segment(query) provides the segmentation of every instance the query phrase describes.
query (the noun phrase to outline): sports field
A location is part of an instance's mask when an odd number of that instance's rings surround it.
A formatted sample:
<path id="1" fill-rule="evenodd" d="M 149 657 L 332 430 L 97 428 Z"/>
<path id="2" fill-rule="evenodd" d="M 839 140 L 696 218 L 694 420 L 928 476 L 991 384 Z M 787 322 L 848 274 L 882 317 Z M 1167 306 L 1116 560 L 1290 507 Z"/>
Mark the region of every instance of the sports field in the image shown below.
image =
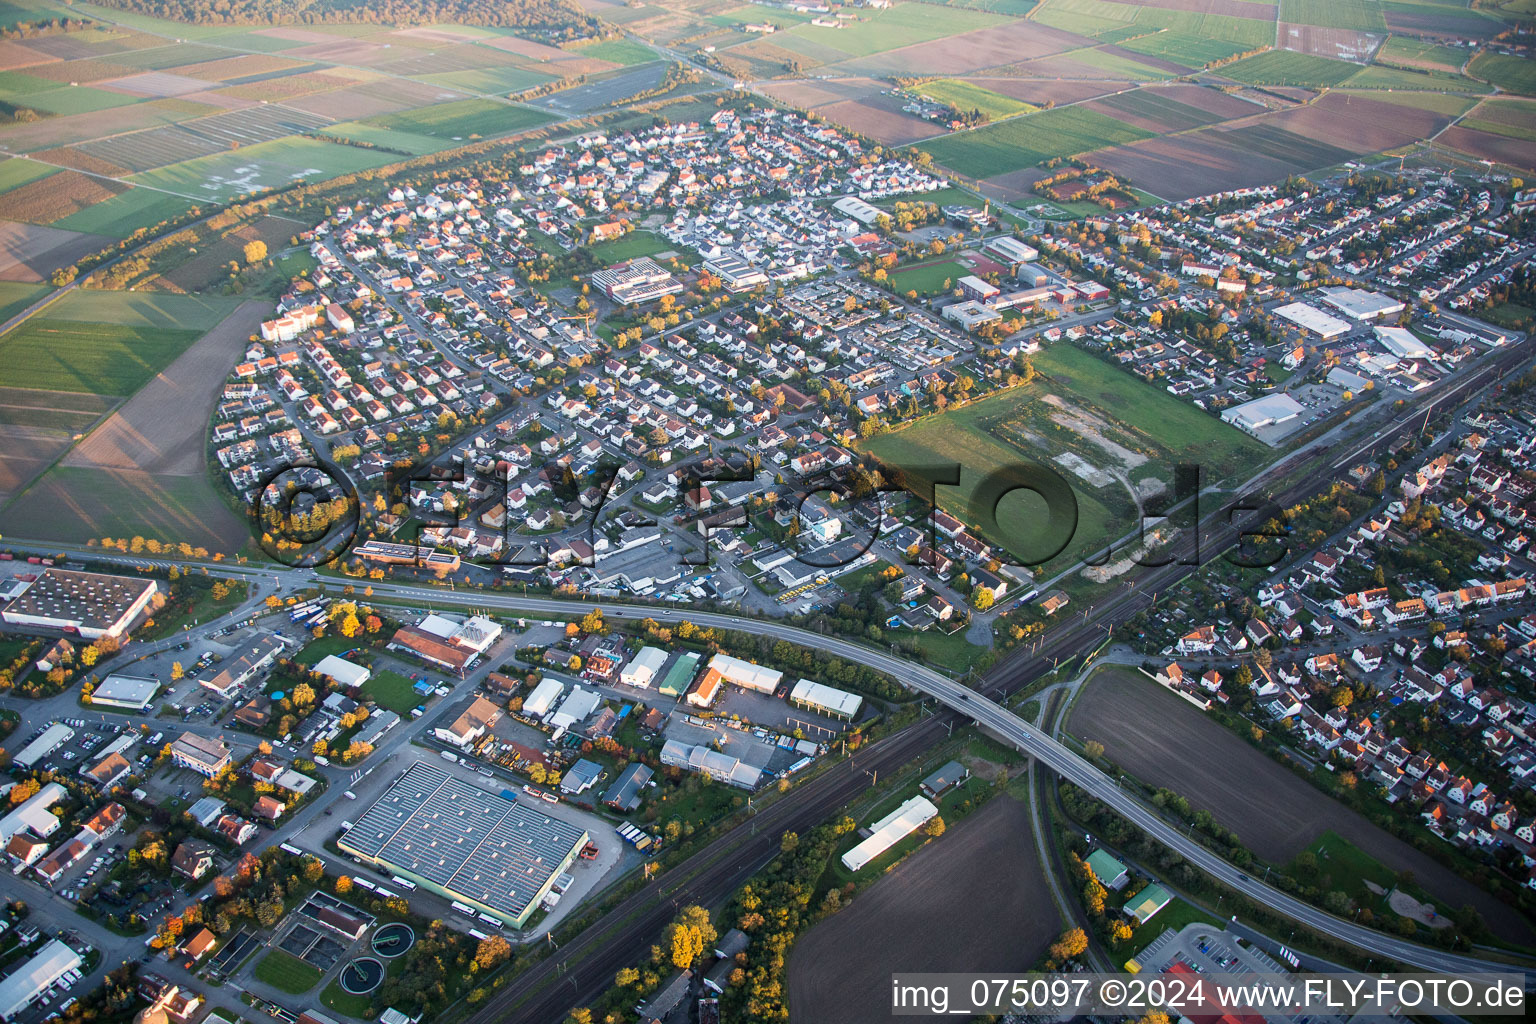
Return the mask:
<path id="1" fill-rule="evenodd" d="M 674 251 L 677 247 L 652 231 L 644 230 L 634 230 L 614 240 L 590 245 L 589 250 L 600 263 L 609 265 L 643 256 L 653 256 L 660 252 Z"/>
<path id="2" fill-rule="evenodd" d="M 1149 133 L 1103 114 L 1080 107 L 1064 107 L 1019 117 L 973 131 L 960 132 L 919 145 L 939 164 L 967 177 L 987 178 L 1032 166 L 1052 157 L 1066 156 L 1147 138 Z"/>
<path id="3" fill-rule="evenodd" d="M 951 104 L 964 113 L 977 109 L 990 120 L 998 120 L 1034 110 L 1030 105 L 965 81 L 954 79 L 941 79 L 915 87 L 914 91 L 938 102 Z"/>
<path id="4" fill-rule="evenodd" d="M 1067 344 L 1058 344 L 1033 357 L 1040 376 L 1034 383 L 934 416 L 863 442 L 862 447 L 892 467 L 958 464 L 962 473 L 960 486 L 939 488 L 939 505 L 1026 561 L 1038 561 L 1041 553 L 1061 543 L 1057 524 L 1046 526 L 1045 502 L 1018 491 L 993 509 L 977 507 L 982 480 L 1026 462 L 1048 463 L 1071 485 L 1077 504 L 1077 524 L 1063 553 L 1045 564 L 1060 568 L 1133 528 L 1133 505 L 1125 482 L 1172 478 L 1175 464 L 1197 451 L 1206 483 L 1256 468 L 1266 452 L 1257 441 L 1103 361 Z M 1100 473 L 1090 481 L 1071 469 L 1071 465 Z"/>
<path id="5" fill-rule="evenodd" d="M 541 112 L 484 99 L 468 99 L 364 119 L 363 124 L 440 138 L 457 139 L 497 136 L 547 123 L 552 117 Z"/>
<path id="6" fill-rule="evenodd" d="M 948 260 L 910 267 L 890 274 L 890 284 L 900 293 L 905 294 L 909 291 L 914 291 L 923 296 L 935 294 L 944 290 L 947 281 L 951 286 L 962 277 L 972 273 L 967 266 L 952 260 Z"/>

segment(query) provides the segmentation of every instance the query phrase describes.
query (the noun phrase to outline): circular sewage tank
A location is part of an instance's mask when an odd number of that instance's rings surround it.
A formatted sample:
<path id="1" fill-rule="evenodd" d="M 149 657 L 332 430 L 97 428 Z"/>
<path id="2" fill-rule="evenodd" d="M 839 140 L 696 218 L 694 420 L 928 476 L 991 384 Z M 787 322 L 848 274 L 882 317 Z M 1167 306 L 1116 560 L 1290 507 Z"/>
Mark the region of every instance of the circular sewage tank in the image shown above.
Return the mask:
<path id="1" fill-rule="evenodd" d="M 397 921 L 385 925 L 376 930 L 372 936 L 371 943 L 374 953 L 389 959 L 395 958 L 405 953 L 414 945 L 415 939 L 414 930 L 408 925 Z"/>
<path id="2" fill-rule="evenodd" d="M 367 994 L 378 988 L 384 978 L 385 972 L 382 962 L 372 957 L 361 957 L 351 961 L 343 968 L 339 978 L 340 985 L 347 994 L 360 995 Z"/>

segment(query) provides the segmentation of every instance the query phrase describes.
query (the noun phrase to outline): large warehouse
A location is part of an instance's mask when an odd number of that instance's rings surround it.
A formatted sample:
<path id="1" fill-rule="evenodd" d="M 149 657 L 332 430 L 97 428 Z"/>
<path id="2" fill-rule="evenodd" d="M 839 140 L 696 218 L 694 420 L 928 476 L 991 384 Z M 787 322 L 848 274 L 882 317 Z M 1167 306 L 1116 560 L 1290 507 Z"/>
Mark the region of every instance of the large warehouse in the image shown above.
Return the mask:
<path id="1" fill-rule="evenodd" d="M 144 612 L 159 586 L 153 580 L 49 568 L 0 612 L 0 619 L 11 625 L 62 630 L 92 640 L 107 636 L 122 637 L 138 615 Z"/>
<path id="2" fill-rule="evenodd" d="M 723 654 L 715 654 L 710 661 L 708 667 L 720 673 L 724 681 L 741 687 L 767 693 L 773 693 L 782 678 L 782 672 Z"/>
<path id="3" fill-rule="evenodd" d="M 1273 309 L 1273 313 L 1285 320 L 1326 340 L 1346 334 L 1351 329 L 1348 323 L 1305 303 L 1294 302 Z"/>
<path id="4" fill-rule="evenodd" d="M 1359 321 L 1367 321 L 1399 313 L 1406 307 L 1404 302 L 1378 292 L 1340 286 L 1318 288 L 1318 296 L 1326 303 L 1352 319 Z"/>
<path id="5" fill-rule="evenodd" d="M 411 766 L 337 841 L 341 849 L 450 899 L 467 904 L 517 927 L 523 927 L 560 874 L 568 868 L 589 839 L 586 829 L 548 815 L 541 807 L 529 807 L 462 781 L 432 763 L 419 762 Z"/>
<path id="6" fill-rule="evenodd" d="M 113 673 L 106 678 L 91 695 L 91 704 L 110 706 L 136 711 L 143 711 L 153 699 L 159 688 L 159 680 L 152 678 Z"/>
<path id="7" fill-rule="evenodd" d="M 1297 417 L 1303 412 L 1303 408 L 1296 400 L 1285 394 L 1273 394 L 1229 408 L 1221 413 L 1221 420 L 1253 435 L 1263 428 L 1288 421 Z"/>
<path id="8" fill-rule="evenodd" d="M 921 796 L 914 796 L 872 826 L 870 835 L 844 854 L 841 859 L 844 865 L 851 871 L 858 871 L 916 829 L 937 815 L 938 809 L 931 801 Z"/>
<path id="9" fill-rule="evenodd" d="M 862 697 L 812 680 L 802 678 L 794 686 L 789 696 L 790 703 L 832 716 L 850 720 L 856 716 L 862 704 Z"/>
<path id="10" fill-rule="evenodd" d="M 53 939 L 46 944 L 30 959 L 0 983 L 0 1020 L 10 1020 L 27 1009 L 53 984 L 81 967 L 83 960 L 76 951 L 59 939 Z"/>

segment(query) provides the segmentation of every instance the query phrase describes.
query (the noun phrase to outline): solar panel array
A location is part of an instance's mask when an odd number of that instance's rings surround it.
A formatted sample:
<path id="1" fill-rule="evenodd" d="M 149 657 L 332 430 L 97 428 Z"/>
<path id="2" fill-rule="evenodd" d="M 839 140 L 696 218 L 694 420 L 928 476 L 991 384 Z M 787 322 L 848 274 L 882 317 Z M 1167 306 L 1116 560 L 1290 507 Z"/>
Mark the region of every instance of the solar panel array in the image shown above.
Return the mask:
<path id="1" fill-rule="evenodd" d="M 586 830 L 463 782 L 435 765 L 418 761 L 344 834 L 339 844 L 350 852 L 385 863 L 392 869 L 519 920 L 556 873 L 588 841 Z"/>

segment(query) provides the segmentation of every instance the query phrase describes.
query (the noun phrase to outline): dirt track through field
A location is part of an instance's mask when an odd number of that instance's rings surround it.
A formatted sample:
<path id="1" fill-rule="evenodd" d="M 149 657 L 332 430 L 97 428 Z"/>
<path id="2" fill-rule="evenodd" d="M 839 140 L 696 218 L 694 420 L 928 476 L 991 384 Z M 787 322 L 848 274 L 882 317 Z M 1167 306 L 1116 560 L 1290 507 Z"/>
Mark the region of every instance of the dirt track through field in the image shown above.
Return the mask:
<path id="1" fill-rule="evenodd" d="M 857 1024 L 911 1019 L 891 1015 L 890 975 L 895 971 L 1025 971 L 1062 930 L 1037 855 L 1026 804 L 1002 794 L 909 857 L 886 877 L 855 897 L 850 907 L 816 925 L 796 943 L 791 956 L 788 980 L 791 1014 L 794 1021 Z"/>
<path id="2" fill-rule="evenodd" d="M 64 465 L 81 468 L 139 470 L 161 475 L 196 476 L 204 471 L 204 433 L 228 372 L 240 359 L 250 335 L 256 332 L 267 305 L 248 300 L 217 325 L 142 388 L 65 458 Z"/>
<path id="3" fill-rule="evenodd" d="M 1073 707 L 1068 727 L 1077 738 L 1102 742 L 1106 757 L 1149 785 L 1172 789 L 1234 831 L 1247 848 L 1271 863 L 1285 863 L 1330 829 L 1394 871 L 1408 870 L 1427 891 L 1453 908 L 1473 904 L 1496 934 L 1510 941 L 1529 945 L 1536 936 L 1530 922 L 1508 905 L 1331 798 L 1174 694 L 1132 669 L 1108 668 L 1097 674 Z"/>

